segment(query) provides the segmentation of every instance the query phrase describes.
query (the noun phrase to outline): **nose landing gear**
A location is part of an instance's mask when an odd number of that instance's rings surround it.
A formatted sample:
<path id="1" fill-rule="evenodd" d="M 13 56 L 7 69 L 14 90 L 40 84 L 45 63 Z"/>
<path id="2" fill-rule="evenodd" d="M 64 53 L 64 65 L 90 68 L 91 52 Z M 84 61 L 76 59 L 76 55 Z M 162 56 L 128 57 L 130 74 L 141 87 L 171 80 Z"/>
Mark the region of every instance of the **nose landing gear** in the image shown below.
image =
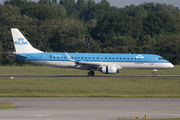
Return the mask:
<path id="1" fill-rule="evenodd" d="M 153 77 L 156 77 L 156 73 L 157 72 L 153 71 Z"/>
<path id="2" fill-rule="evenodd" d="M 94 71 L 91 71 L 86 74 L 89 76 L 94 76 L 95 72 L 94 74 Z"/>
<path id="3" fill-rule="evenodd" d="M 157 77 L 156 76 L 157 69 L 153 69 L 153 77 Z"/>

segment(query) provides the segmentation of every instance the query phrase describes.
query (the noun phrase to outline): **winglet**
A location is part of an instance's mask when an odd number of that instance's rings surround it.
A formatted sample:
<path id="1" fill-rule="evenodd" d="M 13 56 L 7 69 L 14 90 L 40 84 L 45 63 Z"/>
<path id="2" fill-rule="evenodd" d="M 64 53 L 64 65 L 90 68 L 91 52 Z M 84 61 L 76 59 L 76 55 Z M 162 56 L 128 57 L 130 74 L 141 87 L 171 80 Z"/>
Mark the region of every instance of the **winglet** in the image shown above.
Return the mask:
<path id="1" fill-rule="evenodd" d="M 65 52 L 68 58 L 71 62 L 77 62 L 71 58 L 68 54 L 69 53 Z"/>

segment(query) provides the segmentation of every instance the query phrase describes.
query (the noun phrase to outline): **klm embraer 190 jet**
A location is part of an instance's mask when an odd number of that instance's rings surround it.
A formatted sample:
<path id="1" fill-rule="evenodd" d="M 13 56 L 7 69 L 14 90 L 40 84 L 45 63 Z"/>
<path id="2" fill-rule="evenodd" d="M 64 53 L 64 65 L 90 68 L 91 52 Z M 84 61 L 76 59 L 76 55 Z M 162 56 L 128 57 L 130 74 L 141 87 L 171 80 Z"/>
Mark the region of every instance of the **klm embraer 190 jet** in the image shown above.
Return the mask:
<path id="1" fill-rule="evenodd" d="M 152 69 L 153 71 L 153 76 L 156 76 L 156 73 L 157 69 L 163 69 L 174 68 L 173 64 L 158 55 L 148 54 L 126 54 L 96 53 L 66 53 L 68 52 L 60 53 L 50 53 L 44 52 L 32 47 L 32 46 L 17 28 L 11 28 L 11 30 L 16 52 L 11 53 L 7 54 L 11 57 L 15 57 L 15 59 L 23 60 L 26 61 L 38 64 L 43 65 L 62 68 L 74 68 L 84 70 L 89 70 L 88 75 L 89 76 L 94 76 L 94 72 L 95 70 L 100 71 L 104 74 L 114 74 L 119 73 L 120 69 Z"/>

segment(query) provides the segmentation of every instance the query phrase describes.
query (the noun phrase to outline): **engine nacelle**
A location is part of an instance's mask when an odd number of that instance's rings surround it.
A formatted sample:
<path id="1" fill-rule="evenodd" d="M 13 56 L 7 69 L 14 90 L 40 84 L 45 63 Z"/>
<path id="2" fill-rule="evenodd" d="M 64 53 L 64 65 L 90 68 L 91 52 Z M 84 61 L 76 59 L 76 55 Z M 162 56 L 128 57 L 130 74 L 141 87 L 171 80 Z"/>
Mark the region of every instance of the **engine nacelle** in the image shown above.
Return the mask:
<path id="1" fill-rule="evenodd" d="M 114 74 L 119 73 L 119 69 L 118 71 L 117 67 L 113 66 L 102 66 L 101 71 L 103 74 Z"/>

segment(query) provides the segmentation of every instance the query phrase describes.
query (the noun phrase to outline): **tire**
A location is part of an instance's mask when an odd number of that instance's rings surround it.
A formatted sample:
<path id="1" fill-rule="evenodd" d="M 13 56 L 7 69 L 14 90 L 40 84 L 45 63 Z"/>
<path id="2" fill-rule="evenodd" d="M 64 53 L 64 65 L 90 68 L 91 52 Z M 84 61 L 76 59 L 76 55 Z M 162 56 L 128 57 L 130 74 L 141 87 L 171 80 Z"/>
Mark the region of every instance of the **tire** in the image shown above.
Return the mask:
<path id="1" fill-rule="evenodd" d="M 156 73 L 153 73 L 153 77 L 156 77 Z"/>

